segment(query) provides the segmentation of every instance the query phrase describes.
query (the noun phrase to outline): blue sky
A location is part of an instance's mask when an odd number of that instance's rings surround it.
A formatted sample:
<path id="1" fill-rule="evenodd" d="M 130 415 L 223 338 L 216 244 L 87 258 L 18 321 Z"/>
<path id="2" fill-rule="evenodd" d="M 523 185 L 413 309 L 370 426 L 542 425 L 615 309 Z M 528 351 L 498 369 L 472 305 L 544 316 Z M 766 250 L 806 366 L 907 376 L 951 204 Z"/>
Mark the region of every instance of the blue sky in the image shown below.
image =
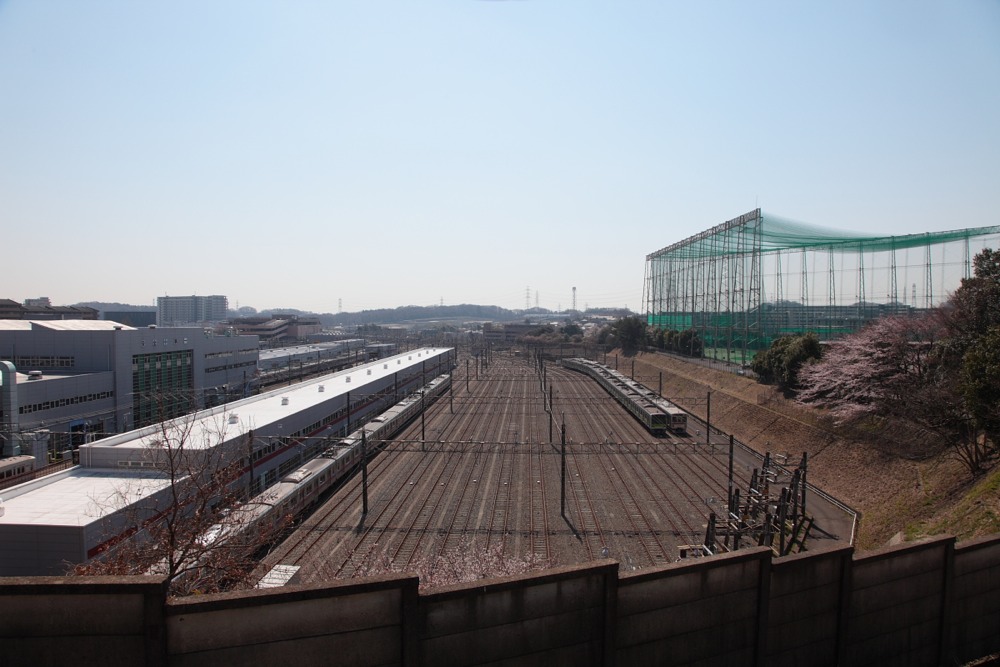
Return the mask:
<path id="1" fill-rule="evenodd" d="M 50 297 L 56 305 L 93 300 L 152 305 L 158 295 L 226 294 L 232 306 L 289 307 L 322 312 L 416 305 L 474 303 L 522 307 L 568 308 L 577 286 L 577 306 L 641 306 L 645 254 L 758 207 L 782 217 L 839 229 L 898 234 L 1000 224 L 1000 3 L 990 0 L 951 2 L 647 2 L 527 1 L 187 2 L 0 0 L 0 217 L 5 258 L 0 298 Z"/>

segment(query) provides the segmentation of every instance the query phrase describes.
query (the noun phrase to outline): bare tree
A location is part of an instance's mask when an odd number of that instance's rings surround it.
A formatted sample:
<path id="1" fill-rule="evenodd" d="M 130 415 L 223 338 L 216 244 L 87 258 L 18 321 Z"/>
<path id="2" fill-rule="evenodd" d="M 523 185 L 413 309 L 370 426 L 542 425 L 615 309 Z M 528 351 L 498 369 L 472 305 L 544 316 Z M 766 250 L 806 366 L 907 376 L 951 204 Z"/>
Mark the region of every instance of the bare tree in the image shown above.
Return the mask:
<path id="1" fill-rule="evenodd" d="M 157 424 L 155 438 L 149 438 L 144 454 L 150 474 L 134 483 L 126 484 L 109 500 L 108 531 L 113 536 L 104 552 L 90 562 L 75 566 L 71 572 L 78 575 L 160 574 L 168 578 L 171 595 L 187 595 L 200 592 L 216 592 L 247 585 L 257 562 L 257 554 L 284 530 L 291 519 L 274 515 L 267 493 L 248 499 L 249 480 L 245 474 L 253 449 L 253 430 L 237 439 L 227 438 L 225 413 L 220 413 L 211 429 L 195 428 L 196 419 L 183 418 Z"/>

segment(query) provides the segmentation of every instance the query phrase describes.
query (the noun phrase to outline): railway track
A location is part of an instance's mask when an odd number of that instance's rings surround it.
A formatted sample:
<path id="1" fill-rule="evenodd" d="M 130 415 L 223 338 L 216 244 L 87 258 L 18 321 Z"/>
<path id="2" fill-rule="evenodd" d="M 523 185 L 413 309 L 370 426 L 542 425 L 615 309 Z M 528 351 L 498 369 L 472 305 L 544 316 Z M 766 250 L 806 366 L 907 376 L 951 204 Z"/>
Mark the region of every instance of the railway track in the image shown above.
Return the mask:
<path id="1" fill-rule="evenodd" d="M 554 443 L 549 443 L 549 416 L 543 408 L 549 389 L 543 391 L 537 370 L 525 360 L 499 356 L 476 377 L 466 377 L 461 362 L 453 375 L 452 395 L 443 397 L 426 411 L 424 440 L 419 417 L 368 463 L 369 513 L 362 517 L 361 474 L 351 477 L 261 565 L 301 564 L 304 583 L 371 572 L 373 565 L 396 570 L 452 553 L 496 549 L 513 558 L 529 555 L 541 561 L 568 564 L 601 558 L 606 548 L 627 567 L 660 566 L 675 557 L 677 545 L 695 542 L 708 518 L 704 498 L 726 488 L 727 456 L 704 454 L 684 436 L 653 437 L 596 384 L 579 375 L 551 365 L 545 370 L 554 400 Z M 567 459 L 566 516 L 560 516 L 560 468 L 559 425 L 565 416 L 567 428 Z"/>

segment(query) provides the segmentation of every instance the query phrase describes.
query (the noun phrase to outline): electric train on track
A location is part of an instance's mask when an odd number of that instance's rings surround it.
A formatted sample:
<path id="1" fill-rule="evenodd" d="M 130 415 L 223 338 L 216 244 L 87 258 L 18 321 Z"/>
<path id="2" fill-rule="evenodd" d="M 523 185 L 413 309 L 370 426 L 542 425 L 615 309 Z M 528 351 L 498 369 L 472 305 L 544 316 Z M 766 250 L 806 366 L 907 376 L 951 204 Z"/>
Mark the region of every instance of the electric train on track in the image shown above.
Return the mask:
<path id="1" fill-rule="evenodd" d="M 225 539 L 228 530 L 264 532 L 286 520 L 297 516 L 317 502 L 327 491 L 359 469 L 365 456 L 369 456 L 451 387 L 451 375 L 445 374 L 439 376 L 425 386 L 422 391 L 416 392 L 375 417 L 362 427 L 328 447 L 322 454 L 287 473 L 277 482 L 239 508 L 232 510 L 238 515 L 224 526 L 215 526 L 206 532 L 205 542 Z"/>
<path id="2" fill-rule="evenodd" d="M 668 430 L 677 433 L 687 433 L 687 412 L 658 395 L 641 384 L 599 363 L 582 358 L 570 358 L 561 360 L 563 367 L 583 373 L 597 380 L 599 384 L 654 435 L 664 435 Z"/>

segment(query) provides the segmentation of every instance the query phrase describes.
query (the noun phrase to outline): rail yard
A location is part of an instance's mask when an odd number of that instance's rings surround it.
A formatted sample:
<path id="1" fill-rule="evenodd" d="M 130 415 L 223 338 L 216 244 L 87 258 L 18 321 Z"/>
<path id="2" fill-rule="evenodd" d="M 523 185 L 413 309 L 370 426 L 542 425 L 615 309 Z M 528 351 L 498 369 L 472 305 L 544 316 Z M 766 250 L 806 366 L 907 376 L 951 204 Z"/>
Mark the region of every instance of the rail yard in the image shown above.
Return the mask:
<path id="1" fill-rule="evenodd" d="M 674 562 L 686 546 L 703 544 L 711 513 L 726 517 L 730 462 L 728 439 L 717 433 L 709 440 L 704 424 L 692 419 L 686 431 L 653 435 L 593 379 L 553 363 L 540 364 L 506 353 L 495 353 L 481 366 L 474 360 L 459 360 L 450 389 L 370 460 L 366 469 L 351 477 L 300 523 L 294 532 L 262 561 L 262 573 L 275 565 L 297 566 L 300 583 L 311 583 L 384 569 L 403 570 L 450 555 L 500 552 L 506 557 L 556 565 L 566 565 L 611 557 L 626 571 Z M 833 538 L 851 539 L 837 508 L 819 508 L 822 517 L 808 547 L 818 549 Z M 734 487 L 747 490 L 761 458 L 737 448 L 732 466 Z"/>

